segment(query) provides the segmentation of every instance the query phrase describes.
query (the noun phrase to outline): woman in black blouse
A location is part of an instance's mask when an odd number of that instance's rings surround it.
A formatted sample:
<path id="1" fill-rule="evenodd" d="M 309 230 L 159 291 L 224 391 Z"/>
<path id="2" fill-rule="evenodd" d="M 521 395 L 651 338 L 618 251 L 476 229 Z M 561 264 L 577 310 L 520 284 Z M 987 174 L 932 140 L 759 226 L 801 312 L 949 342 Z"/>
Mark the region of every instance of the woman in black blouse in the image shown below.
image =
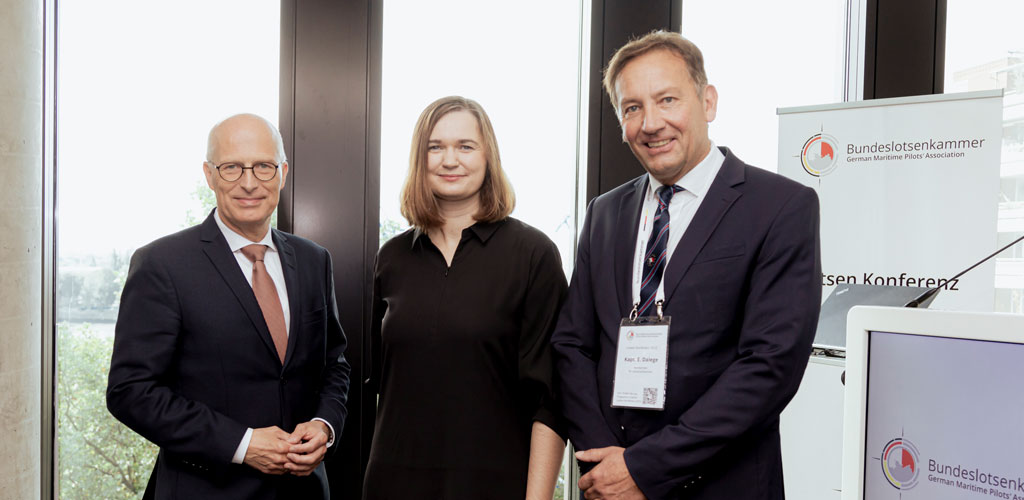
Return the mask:
<path id="1" fill-rule="evenodd" d="M 365 500 L 446 499 L 550 500 L 565 446 L 553 396 L 553 364 L 549 339 L 567 288 L 557 248 L 543 233 L 509 216 L 516 201 L 502 168 L 490 119 L 474 100 L 448 96 L 429 105 L 420 116 L 413 137 L 409 173 L 401 196 L 401 210 L 414 228 L 388 241 L 379 251 L 375 265 L 372 346 L 374 376 L 370 383 L 379 393 L 376 427 L 362 494 Z"/>

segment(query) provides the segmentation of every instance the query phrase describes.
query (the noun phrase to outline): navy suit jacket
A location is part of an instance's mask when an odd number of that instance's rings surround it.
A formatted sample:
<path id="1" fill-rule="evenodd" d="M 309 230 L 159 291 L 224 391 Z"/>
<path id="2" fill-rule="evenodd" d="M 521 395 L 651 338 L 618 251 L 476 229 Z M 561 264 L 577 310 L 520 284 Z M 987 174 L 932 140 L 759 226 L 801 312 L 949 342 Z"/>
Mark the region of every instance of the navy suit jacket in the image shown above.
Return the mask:
<path id="1" fill-rule="evenodd" d="M 619 324 L 632 308 L 631 272 L 640 212 L 648 181 L 646 174 L 593 200 L 587 210 L 569 294 L 553 336 L 561 388 L 560 395 L 572 442 L 577 450 L 614 446 L 626 447 L 625 460 L 631 475 L 648 499 L 783 499 L 778 416 L 794 394 L 806 367 L 820 307 L 819 209 L 816 192 L 784 177 L 747 165 L 723 147 L 725 161 L 672 255 L 665 272 L 665 314 L 671 316 L 665 410 L 622 410 L 610 407 Z"/>
<path id="2" fill-rule="evenodd" d="M 346 341 L 338 319 L 330 256 L 325 249 L 305 239 L 273 229 L 273 239 L 279 251 L 290 305 L 290 325 L 286 358 L 282 366 L 253 291 L 211 214 L 202 224 L 159 239 L 137 250 L 133 255 L 120 305 L 107 391 L 107 405 L 113 416 L 161 448 L 148 491 L 158 499 L 234 499 L 327 498 L 327 483 L 322 464 L 311 477 L 265 475 L 246 465 L 230 464 L 247 427 L 277 426 L 290 433 L 297 424 L 319 417 L 329 422 L 339 436 L 344 426 L 350 367 L 343 355 Z"/>

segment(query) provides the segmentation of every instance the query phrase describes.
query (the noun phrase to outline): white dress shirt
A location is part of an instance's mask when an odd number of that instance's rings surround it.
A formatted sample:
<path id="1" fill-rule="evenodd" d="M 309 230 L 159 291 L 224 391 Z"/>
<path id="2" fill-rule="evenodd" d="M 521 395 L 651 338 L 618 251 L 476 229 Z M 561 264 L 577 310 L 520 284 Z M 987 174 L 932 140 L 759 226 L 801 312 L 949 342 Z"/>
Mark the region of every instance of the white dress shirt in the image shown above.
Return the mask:
<path id="1" fill-rule="evenodd" d="M 290 334 L 290 315 L 289 302 L 280 255 L 273 241 L 271 229 L 269 230 L 260 242 L 254 242 L 232 230 L 224 223 L 219 214 L 219 210 L 215 210 L 215 220 L 219 228 L 250 286 L 252 286 L 252 279 L 254 263 L 247 258 L 241 251 L 242 248 L 255 243 L 266 245 L 268 249 L 264 256 L 264 264 L 275 286 L 282 308 L 286 330 L 286 334 Z M 253 428 L 248 428 L 241 441 L 232 459 L 232 463 L 241 464 L 244 460 L 245 455 L 253 433 Z M 314 419 L 325 423 L 329 429 L 329 439 L 328 446 L 332 446 L 335 436 L 333 428 L 326 420 L 318 418 Z"/>
<path id="2" fill-rule="evenodd" d="M 264 256 L 264 263 L 276 289 L 282 308 L 287 335 L 290 330 L 289 300 L 285 283 L 280 255 L 273 241 L 271 229 L 269 230 L 260 242 L 254 242 L 232 230 L 222 220 L 219 215 L 219 210 L 215 210 L 215 219 L 246 279 L 251 288 L 254 263 L 247 258 L 241 251 L 242 248 L 255 243 L 266 245 L 268 249 Z"/>
<path id="3" fill-rule="evenodd" d="M 665 264 L 663 269 L 667 269 L 674 251 L 706 195 L 709 188 L 724 162 L 725 157 L 712 141 L 709 154 L 699 163 L 682 177 L 676 184 L 685 190 L 674 193 L 668 206 L 669 218 L 669 232 L 666 244 L 667 253 Z M 648 173 L 648 185 L 640 215 L 634 257 L 632 277 L 632 287 L 633 303 L 638 305 L 641 291 L 641 282 L 643 278 L 643 263 L 647 245 L 653 229 L 653 221 L 658 205 L 657 189 L 664 185 Z M 664 275 L 655 300 L 662 300 L 664 296 Z"/>

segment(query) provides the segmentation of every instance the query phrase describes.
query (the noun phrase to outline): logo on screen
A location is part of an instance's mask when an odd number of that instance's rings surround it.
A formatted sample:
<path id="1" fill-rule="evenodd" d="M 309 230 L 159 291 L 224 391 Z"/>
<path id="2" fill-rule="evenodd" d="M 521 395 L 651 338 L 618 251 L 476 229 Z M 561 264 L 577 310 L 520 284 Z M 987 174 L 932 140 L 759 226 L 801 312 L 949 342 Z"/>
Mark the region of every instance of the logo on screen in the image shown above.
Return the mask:
<path id="1" fill-rule="evenodd" d="M 910 489 L 917 485 L 919 454 L 915 446 L 904 438 L 895 438 L 885 445 L 881 458 L 881 464 L 885 477 L 891 485 L 901 491 Z"/>
<path id="2" fill-rule="evenodd" d="M 837 151 L 839 150 L 837 140 L 831 136 L 823 133 L 819 133 L 811 136 L 804 144 L 801 152 L 800 157 L 804 170 L 809 174 L 816 177 L 822 177 L 832 172 L 838 164 Z"/>

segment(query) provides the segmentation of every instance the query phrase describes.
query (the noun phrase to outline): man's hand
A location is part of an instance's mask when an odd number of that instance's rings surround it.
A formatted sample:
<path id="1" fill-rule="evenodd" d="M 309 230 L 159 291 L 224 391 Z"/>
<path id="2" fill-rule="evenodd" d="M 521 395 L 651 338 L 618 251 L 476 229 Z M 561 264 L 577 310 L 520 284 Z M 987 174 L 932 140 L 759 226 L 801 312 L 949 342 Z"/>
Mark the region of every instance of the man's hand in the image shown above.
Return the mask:
<path id="1" fill-rule="evenodd" d="M 329 430 L 326 424 L 321 421 L 315 420 L 302 423 L 297 426 L 291 435 L 286 437 L 289 446 L 287 456 L 289 463 L 285 464 L 287 471 L 294 475 L 303 476 L 309 475 L 318 466 L 325 456 Z"/>
<path id="2" fill-rule="evenodd" d="M 584 462 L 593 462 L 599 464 L 579 479 L 578 485 L 587 500 L 603 499 L 614 500 L 646 500 L 645 496 L 636 485 L 627 468 L 624 459 L 624 447 L 605 447 L 579 451 L 574 454 L 577 459 Z"/>
<path id="3" fill-rule="evenodd" d="M 290 449 L 289 434 L 276 426 L 254 429 L 243 462 L 263 473 L 279 475 L 289 472 L 285 467 L 289 460 L 287 455 Z"/>

